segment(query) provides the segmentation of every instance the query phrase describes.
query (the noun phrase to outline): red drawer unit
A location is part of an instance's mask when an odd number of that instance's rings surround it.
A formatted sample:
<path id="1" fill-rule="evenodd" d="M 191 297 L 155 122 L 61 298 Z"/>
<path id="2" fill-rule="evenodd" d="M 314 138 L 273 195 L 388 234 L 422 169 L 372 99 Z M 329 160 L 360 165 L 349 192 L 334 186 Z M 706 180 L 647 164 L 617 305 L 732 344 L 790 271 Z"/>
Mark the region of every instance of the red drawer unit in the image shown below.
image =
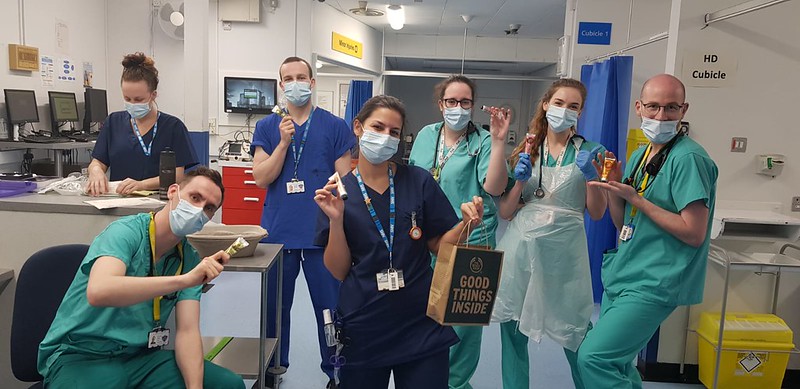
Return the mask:
<path id="1" fill-rule="evenodd" d="M 223 183 L 226 190 L 222 208 L 222 223 L 232 225 L 260 225 L 262 211 L 267 190 L 257 187 L 253 174 L 252 167 L 240 167 L 222 166 L 222 173 Z"/>

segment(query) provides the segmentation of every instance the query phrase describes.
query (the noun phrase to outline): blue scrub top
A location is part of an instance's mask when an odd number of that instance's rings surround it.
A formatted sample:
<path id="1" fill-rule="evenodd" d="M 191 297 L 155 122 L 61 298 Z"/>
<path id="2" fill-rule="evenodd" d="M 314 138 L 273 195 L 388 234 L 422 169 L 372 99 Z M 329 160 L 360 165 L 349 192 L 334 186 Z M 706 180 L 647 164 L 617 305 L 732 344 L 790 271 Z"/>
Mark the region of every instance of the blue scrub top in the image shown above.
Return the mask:
<path id="1" fill-rule="evenodd" d="M 176 160 L 176 166 L 188 169 L 198 164 L 198 159 L 191 144 L 187 128 L 181 120 L 171 115 L 161 112 L 157 121 L 158 125 L 157 133 L 153 140 L 153 130 L 148 131 L 143 137 L 144 144 L 148 146 L 152 140 L 152 151 L 150 157 L 145 154 L 138 137 L 132 127 L 130 114 L 126 111 L 114 112 L 107 117 L 98 138 L 91 156 L 110 168 L 110 181 L 118 181 L 130 178 L 137 180 L 141 180 L 159 176 L 160 153 L 167 148 L 171 148 L 175 152 Z"/>
<path id="2" fill-rule="evenodd" d="M 395 177 L 396 203 L 396 229 L 393 249 L 394 267 L 404 272 L 405 287 L 397 291 L 377 291 L 376 274 L 388 268 L 388 251 L 369 213 L 355 177 L 352 173 L 344 177 L 343 182 L 350 197 L 345 203 L 344 216 L 344 230 L 352 258 L 352 266 L 340 289 L 338 312 L 342 321 L 345 336 L 350 338 L 350 344 L 342 350 L 349 368 L 390 366 L 425 357 L 444 350 L 459 341 L 452 328 L 442 326 L 426 316 L 428 298 L 433 272 L 427 243 L 429 239 L 440 236 L 452 228 L 459 221 L 446 196 L 429 172 L 418 167 L 399 165 Z M 388 238 L 389 234 L 389 189 L 381 195 L 367 186 L 368 194 Z M 320 211 L 315 244 L 322 246 L 327 244 L 329 232 L 329 219 Z M 416 211 L 416 221 L 423 234 L 422 239 L 414 240 L 408 235 L 412 225 L 411 213 Z"/>
<path id="3" fill-rule="evenodd" d="M 314 111 L 306 143 L 299 162 L 298 171 L 298 179 L 305 182 L 305 193 L 287 194 L 286 183 L 292 180 L 294 173 L 294 159 L 290 146 L 287 151 L 281 172 L 278 178 L 269 185 L 261 220 L 261 224 L 270 234 L 263 242 L 284 244 L 284 249 L 301 249 L 318 248 L 313 245 L 315 222 L 320 211 L 313 199 L 315 190 L 323 187 L 335 170 L 335 162 L 353 148 L 356 141 L 353 133 L 344 120 L 317 106 Z M 261 147 L 267 154 L 272 154 L 275 148 L 280 142 L 279 115 L 272 114 L 258 121 L 250 151 L 254 156 L 257 147 Z M 295 124 L 295 143 L 298 150 L 305 130 L 305 122 L 301 125 Z"/>

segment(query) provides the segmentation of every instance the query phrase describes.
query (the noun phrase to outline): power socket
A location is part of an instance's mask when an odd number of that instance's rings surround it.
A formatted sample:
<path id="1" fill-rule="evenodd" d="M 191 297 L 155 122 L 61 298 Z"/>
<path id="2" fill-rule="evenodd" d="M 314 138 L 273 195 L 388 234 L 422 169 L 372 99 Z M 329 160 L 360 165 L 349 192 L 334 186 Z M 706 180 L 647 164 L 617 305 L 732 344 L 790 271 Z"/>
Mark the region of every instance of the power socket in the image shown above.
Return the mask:
<path id="1" fill-rule="evenodd" d="M 792 198 L 792 202 L 791 209 L 793 212 L 800 212 L 800 196 L 796 196 Z"/>
<path id="2" fill-rule="evenodd" d="M 209 134 L 212 135 L 218 135 L 217 119 L 215 118 L 209 118 L 208 124 L 209 130 Z"/>

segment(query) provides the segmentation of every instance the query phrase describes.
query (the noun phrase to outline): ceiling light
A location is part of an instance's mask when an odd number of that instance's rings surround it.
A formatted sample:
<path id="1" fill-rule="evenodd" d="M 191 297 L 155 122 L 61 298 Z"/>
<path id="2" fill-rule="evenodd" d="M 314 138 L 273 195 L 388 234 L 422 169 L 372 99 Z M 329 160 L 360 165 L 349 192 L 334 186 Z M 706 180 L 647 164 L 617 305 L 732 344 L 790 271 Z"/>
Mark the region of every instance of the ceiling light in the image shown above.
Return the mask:
<path id="1" fill-rule="evenodd" d="M 387 18 L 392 29 L 399 30 L 403 28 L 405 21 L 405 16 L 403 7 L 399 5 L 388 5 L 387 8 Z"/>

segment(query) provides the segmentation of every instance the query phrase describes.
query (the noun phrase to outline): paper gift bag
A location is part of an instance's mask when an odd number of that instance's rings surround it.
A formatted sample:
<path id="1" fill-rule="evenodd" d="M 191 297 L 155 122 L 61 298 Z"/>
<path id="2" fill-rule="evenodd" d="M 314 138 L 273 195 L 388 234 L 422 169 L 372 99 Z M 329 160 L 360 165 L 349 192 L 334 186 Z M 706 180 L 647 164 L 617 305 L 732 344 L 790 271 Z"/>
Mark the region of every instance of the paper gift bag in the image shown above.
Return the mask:
<path id="1" fill-rule="evenodd" d="M 428 301 L 427 315 L 442 325 L 488 325 L 494 304 L 502 268 L 503 252 L 488 249 L 477 246 L 464 246 L 447 243 L 441 243 L 436 263 Z"/>

